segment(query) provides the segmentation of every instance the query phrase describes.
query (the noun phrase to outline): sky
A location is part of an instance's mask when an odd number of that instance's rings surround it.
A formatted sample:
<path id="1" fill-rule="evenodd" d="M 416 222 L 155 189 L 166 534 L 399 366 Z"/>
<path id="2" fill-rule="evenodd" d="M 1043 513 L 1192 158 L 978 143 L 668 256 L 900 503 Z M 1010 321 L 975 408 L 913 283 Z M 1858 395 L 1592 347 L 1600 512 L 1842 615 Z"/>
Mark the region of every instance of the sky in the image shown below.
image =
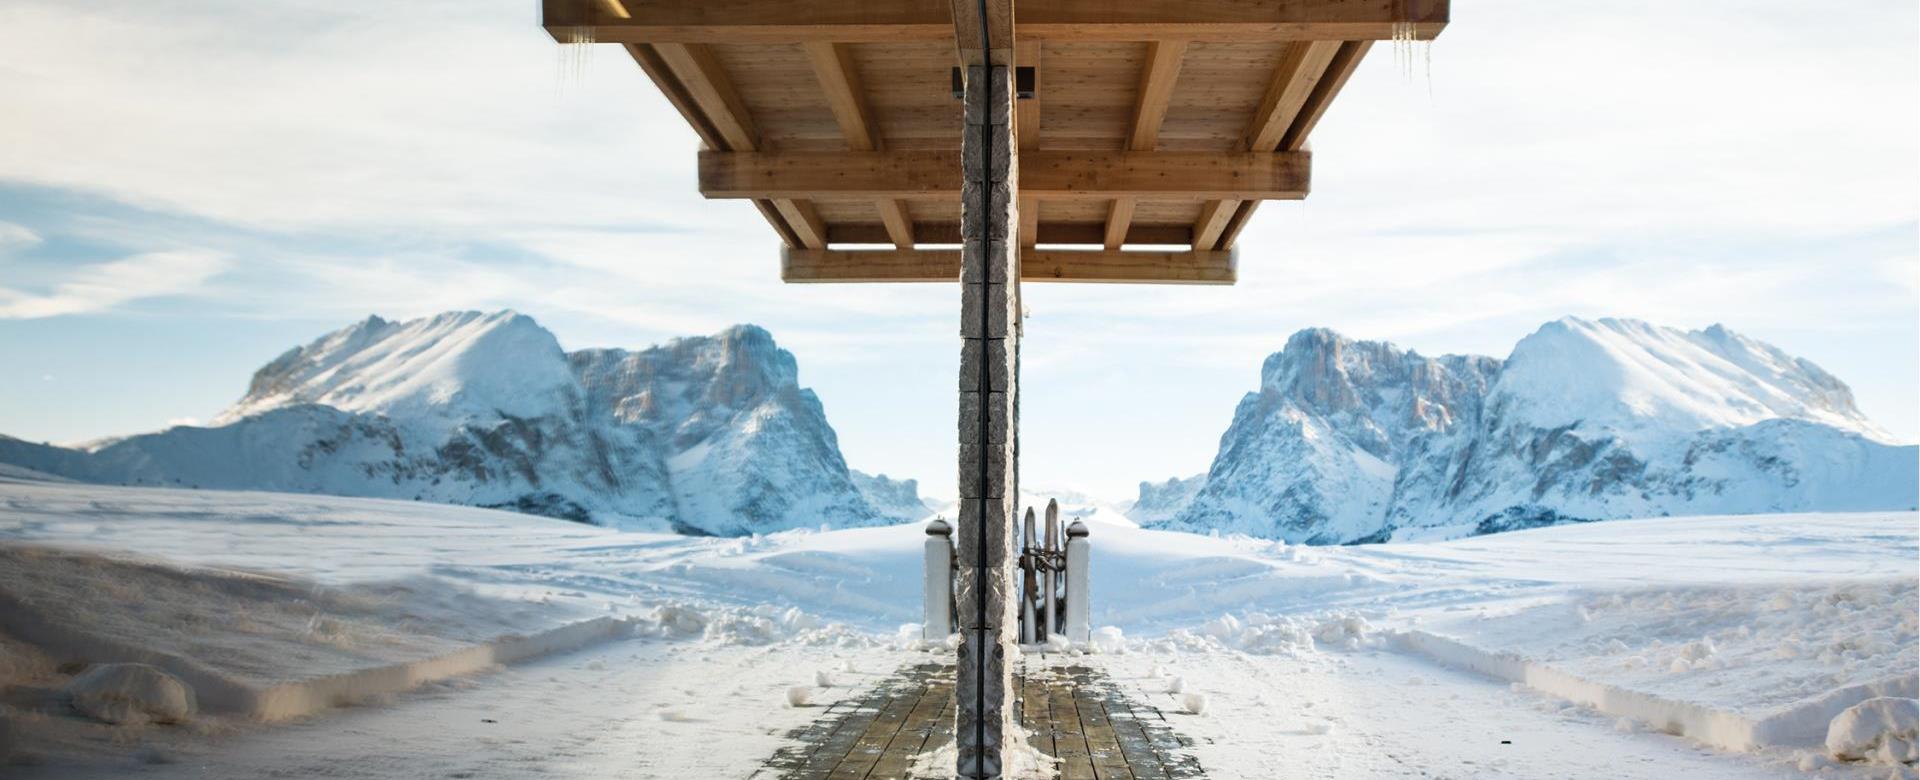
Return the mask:
<path id="1" fill-rule="evenodd" d="M 0 434 L 70 443 L 209 419 L 242 395 L 252 371 L 283 351 L 370 314 L 402 319 L 457 309 L 518 309 L 550 328 L 566 347 L 640 347 L 749 321 L 769 328 L 822 400 L 851 467 L 920 479 L 925 495 L 953 494 L 958 290 L 946 285 L 781 285 L 776 238 L 746 202 L 701 200 L 693 177 L 697 138 L 622 50 L 561 48 L 539 28 L 532 0 L 192 0 L 5 0 L 0 15 Z M 1920 440 L 1920 14 L 1911 0 L 1620 2 L 1574 6 L 1525 0 L 1459 0 L 1449 27 L 1433 45 L 1376 47 L 1314 133 L 1314 192 L 1306 202 L 1265 204 L 1239 238 L 1241 282 L 1222 288 L 1028 285 L 1022 383 L 1022 483 L 1126 500 L 1141 482 L 1204 472 L 1241 396 L 1257 389 L 1260 362 L 1298 329 L 1317 325 L 1430 353 L 1504 354 L 1543 322 L 1565 315 L 1634 317 L 1687 329 L 1719 323 L 1812 360 L 1853 385 L 1860 408 L 1904 442 Z"/>

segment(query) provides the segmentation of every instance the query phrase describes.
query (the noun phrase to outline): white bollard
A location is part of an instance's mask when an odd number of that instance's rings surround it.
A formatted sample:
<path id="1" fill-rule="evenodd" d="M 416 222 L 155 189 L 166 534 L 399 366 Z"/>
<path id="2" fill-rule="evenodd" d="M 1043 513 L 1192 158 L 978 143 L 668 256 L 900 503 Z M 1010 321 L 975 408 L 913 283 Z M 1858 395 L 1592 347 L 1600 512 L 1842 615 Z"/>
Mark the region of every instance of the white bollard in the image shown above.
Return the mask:
<path id="1" fill-rule="evenodd" d="M 952 526 L 941 519 L 935 519 L 926 526 L 927 537 L 924 548 L 923 604 L 924 610 L 923 639 L 930 642 L 944 642 L 953 631 L 952 599 L 954 550 L 951 538 Z"/>
<path id="2" fill-rule="evenodd" d="M 1064 612 L 1064 632 L 1070 641 L 1076 644 L 1086 643 L 1090 636 L 1089 587 L 1089 563 L 1090 559 L 1089 530 L 1083 522 L 1076 520 L 1067 528 L 1066 561 L 1066 592 Z"/>

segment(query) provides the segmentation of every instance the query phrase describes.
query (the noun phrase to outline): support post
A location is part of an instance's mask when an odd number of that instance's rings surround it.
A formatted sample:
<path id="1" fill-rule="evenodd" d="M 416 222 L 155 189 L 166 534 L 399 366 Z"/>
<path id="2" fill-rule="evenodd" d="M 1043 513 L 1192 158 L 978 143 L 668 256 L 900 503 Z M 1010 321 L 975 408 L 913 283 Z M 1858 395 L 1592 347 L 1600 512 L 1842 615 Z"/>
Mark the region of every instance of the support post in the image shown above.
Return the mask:
<path id="1" fill-rule="evenodd" d="M 1089 530 L 1084 522 L 1076 520 L 1067 528 L 1066 561 L 1066 588 L 1063 632 L 1069 640 L 1077 645 L 1085 644 L 1090 639 L 1089 584 L 1089 563 L 1090 557 Z"/>
<path id="2" fill-rule="evenodd" d="M 945 642 L 954 629 L 953 611 L 954 549 L 951 536 L 952 528 L 944 519 L 935 519 L 926 526 L 927 537 L 924 547 L 923 615 L 923 640 L 930 642 Z"/>
<path id="3" fill-rule="evenodd" d="M 1017 505 L 1018 301 L 1019 268 L 1017 158 L 1011 124 L 1013 92 L 1011 67 L 975 64 L 967 68 L 962 146 L 961 239 L 961 369 L 960 373 L 958 485 L 961 503 L 957 533 L 958 597 L 961 641 L 957 650 L 956 710 L 957 774 L 965 778 L 998 778 L 1004 767 L 1003 753 L 1013 724 L 1011 662 L 1018 657 L 1014 543 Z"/>

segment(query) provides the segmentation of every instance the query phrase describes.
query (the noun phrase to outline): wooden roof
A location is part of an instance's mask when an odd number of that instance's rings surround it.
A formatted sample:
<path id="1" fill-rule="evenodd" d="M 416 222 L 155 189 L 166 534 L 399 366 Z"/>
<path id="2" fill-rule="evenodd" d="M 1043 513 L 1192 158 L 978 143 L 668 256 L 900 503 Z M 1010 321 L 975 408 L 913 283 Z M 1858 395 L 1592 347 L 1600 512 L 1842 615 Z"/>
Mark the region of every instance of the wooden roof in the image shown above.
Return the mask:
<path id="1" fill-rule="evenodd" d="M 1448 22 L 1447 0 L 989 0 L 995 63 L 1035 68 L 1035 94 L 1017 102 L 1022 234 L 1028 245 L 1085 245 L 1105 253 L 1053 253 L 1060 264 L 1104 257 L 1125 246 L 1172 245 L 1198 253 L 1224 253 L 1261 200 L 1303 198 L 1310 188 L 1310 133 L 1375 40 L 1432 39 Z M 789 248 L 788 280 L 864 280 L 843 252 L 813 251 L 879 243 L 907 251 L 958 243 L 961 105 L 952 94 L 952 68 L 966 60 L 979 61 L 977 0 L 620 0 L 544 0 L 544 26 L 559 42 L 621 43 L 701 137 L 699 185 L 707 197 L 751 199 Z M 896 252 L 874 280 L 912 278 L 905 266 L 953 262 L 947 251 Z M 1157 279 L 1143 253 L 1123 264 L 1137 270 L 1106 281 L 1231 281 L 1231 257 L 1224 278 Z M 1079 272 L 1061 265 L 1052 275 L 1072 279 Z"/>

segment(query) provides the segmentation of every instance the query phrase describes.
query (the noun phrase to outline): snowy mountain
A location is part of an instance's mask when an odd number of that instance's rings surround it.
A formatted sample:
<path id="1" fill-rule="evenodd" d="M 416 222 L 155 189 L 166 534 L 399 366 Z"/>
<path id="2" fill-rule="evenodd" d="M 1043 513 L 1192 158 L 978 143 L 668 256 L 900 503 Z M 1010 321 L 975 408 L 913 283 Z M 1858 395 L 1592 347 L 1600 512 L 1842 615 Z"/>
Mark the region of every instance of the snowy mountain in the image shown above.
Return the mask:
<path id="1" fill-rule="evenodd" d="M 1189 504 L 1205 483 L 1205 474 L 1198 474 L 1184 479 L 1171 478 L 1162 483 L 1141 481 L 1137 499 L 1124 508 L 1127 516 L 1141 525 L 1150 527 L 1163 524 L 1170 520 Z"/>
<path id="2" fill-rule="evenodd" d="M 1242 399 L 1206 477 L 1159 486 L 1144 482 L 1135 517 L 1151 525 L 1188 530 L 1216 530 L 1320 544 L 1484 533 L 1565 522 L 1666 515 L 1914 508 L 1920 487 L 1920 448 L 1896 445 L 1855 407 L 1849 387 L 1814 364 L 1718 326 L 1689 332 L 1631 320 L 1563 318 L 1522 339 L 1507 359 L 1453 355 L 1430 358 L 1380 342 L 1354 341 L 1322 329 L 1303 330 L 1264 363 L 1260 390 Z"/>
<path id="3" fill-rule="evenodd" d="M 372 317 L 285 353 L 255 373 L 247 394 L 206 428 L 182 427 L 69 450 L 0 438 L 0 461 L 85 481 L 269 490 L 424 500 L 508 509 L 626 528 L 737 535 L 805 526 L 858 526 L 889 522 L 892 516 L 870 504 L 853 482 L 817 397 L 798 385 L 796 360 L 759 327 L 737 326 L 710 337 L 685 338 L 640 351 L 601 348 L 565 353 L 550 332 L 516 312 L 456 312 L 399 323 Z"/>
<path id="4" fill-rule="evenodd" d="M 870 505 L 883 515 L 901 522 L 922 520 L 935 513 L 935 508 L 922 499 L 918 493 L 918 482 L 913 479 L 893 479 L 884 474 L 870 475 L 862 471 L 849 469 L 849 473 L 853 483 Z"/>

